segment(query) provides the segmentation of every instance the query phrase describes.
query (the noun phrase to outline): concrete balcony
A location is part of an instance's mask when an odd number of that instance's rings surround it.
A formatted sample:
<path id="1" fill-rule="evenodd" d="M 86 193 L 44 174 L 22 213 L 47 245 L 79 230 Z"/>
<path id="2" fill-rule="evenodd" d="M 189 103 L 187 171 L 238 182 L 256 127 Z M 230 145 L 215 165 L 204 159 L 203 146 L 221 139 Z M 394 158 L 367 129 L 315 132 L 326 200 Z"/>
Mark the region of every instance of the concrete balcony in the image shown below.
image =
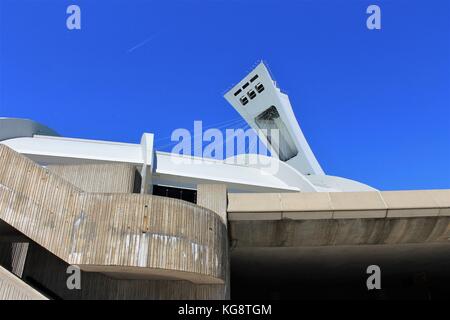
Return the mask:
<path id="1" fill-rule="evenodd" d="M 219 216 L 211 210 L 180 200 L 141 194 L 108 194 L 84 192 L 60 177 L 7 147 L 0 144 L 0 219 L 53 254 L 69 264 L 80 266 L 82 271 L 103 273 L 114 278 L 127 279 L 146 279 L 185 280 L 197 284 L 223 284 L 225 280 L 228 255 L 227 228 Z"/>
<path id="2" fill-rule="evenodd" d="M 228 194 L 228 216 L 232 240 L 236 247 L 280 247 L 352 245 L 377 244 L 437 243 L 435 242 L 449 243 L 450 235 L 450 190 L 422 190 L 416 191 L 347 192 L 246 194 Z"/>

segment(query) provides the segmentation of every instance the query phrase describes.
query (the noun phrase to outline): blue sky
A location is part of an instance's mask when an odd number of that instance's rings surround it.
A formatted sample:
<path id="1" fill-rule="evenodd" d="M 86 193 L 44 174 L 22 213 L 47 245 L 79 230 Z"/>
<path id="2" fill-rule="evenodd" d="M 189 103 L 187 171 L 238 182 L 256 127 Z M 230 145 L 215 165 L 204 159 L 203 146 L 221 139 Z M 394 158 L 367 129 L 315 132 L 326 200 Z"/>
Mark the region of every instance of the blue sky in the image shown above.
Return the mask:
<path id="1" fill-rule="evenodd" d="M 243 0 L 239 1 L 199 0 L 160 1 L 46 0 L 0 0 L 0 116 L 30 118 L 48 125 L 64 136 L 138 143 L 142 132 L 154 132 L 157 139 L 169 136 L 175 128 L 192 128 L 194 120 L 203 120 L 205 126 L 238 118 L 238 114 L 223 98 L 223 93 L 244 76 L 260 58 L 267 62 L 280 87 L 289 94 L 295 113 L 310 144 L 326 173 L 355 179 L 383 190 L 404 189 L 450 188 L 450 1 L 404 1 L 400 0 L 382 1 L 334 0 L 309 1 Z M 81 7 L 82 30 L 69 31 L 66 27 L 66 7 L 75 3 Z M 371 31 L 366 28 L 366 9 L 371 3 L 381 6 L 382 29 Z"/>

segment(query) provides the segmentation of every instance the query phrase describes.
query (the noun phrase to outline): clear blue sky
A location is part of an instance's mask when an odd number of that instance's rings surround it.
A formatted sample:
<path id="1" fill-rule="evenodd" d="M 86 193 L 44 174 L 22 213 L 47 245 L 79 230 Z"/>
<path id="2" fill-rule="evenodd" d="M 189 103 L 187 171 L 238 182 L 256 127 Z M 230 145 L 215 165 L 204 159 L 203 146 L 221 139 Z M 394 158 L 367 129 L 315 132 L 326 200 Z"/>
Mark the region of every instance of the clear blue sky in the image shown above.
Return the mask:
<path id="1" fill-rule="evenodd" d="M 169 136 L 174 128 L 192 128 L 193 120 L 203 120 L 205 126 L 237 118 L 237 114 L 222 97 L 223 93 L 246 74 L 258 60 L 265 59 L 281 88 L 288 93 L 303 131 L 326 173 L 355 179 L 383 190 L 396 189 L 450 188 L 450 0 L 421 1 L 403 0 L 379 1 L 337 0 L 307 1 L 243 0 L 239 1 L 201 0 L 158 1 L 48 0 L 0 0 L 0 116 L 30 118 L 48 125 L 64 136 L 138 143 L 142 132 L 154 132 L 157 138 Z M 370 32 L 366 27 L 366 7 L 371 4 L 379 4 L 382 14 L 382 30 Z M 66 7 L 74 3 L 81 7 L 82 30 L 70 31 L 66 28 Z"/>

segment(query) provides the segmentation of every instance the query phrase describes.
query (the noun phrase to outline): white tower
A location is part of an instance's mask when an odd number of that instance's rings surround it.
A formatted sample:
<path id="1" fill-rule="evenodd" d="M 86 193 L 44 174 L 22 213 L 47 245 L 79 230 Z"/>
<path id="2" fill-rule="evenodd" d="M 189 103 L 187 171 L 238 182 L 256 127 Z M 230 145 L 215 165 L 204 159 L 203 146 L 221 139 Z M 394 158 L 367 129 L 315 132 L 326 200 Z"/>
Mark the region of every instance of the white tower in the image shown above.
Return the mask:
<path id="1" fill-rule="evenodd" d="M 293 112 L 288 96 L 280 91 L 271 77 L 265 65 L 262 62 L 233 88 L 225 94 L 225 98 L 240 114 L 247 122 L 258 134 L 259 138 L 269 146 L 271 150 L 278 150 L 278 154 L 274 155 L 294 168 L 305 175 L 324 175 L 324 172 L 314 155 L 306 140 Z M 279 129 L 279 139 L 272 139 L 270 135 L 270 130 L 257 130 L 260 129 Z"/>

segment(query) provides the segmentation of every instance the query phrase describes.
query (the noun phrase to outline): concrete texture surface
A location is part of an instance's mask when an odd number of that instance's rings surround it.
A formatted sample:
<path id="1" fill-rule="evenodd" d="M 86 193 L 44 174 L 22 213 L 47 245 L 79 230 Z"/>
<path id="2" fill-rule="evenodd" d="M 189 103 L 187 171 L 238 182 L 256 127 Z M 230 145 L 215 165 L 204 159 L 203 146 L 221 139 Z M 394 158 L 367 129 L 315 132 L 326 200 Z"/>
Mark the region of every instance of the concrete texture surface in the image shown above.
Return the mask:
<path id="1" fill-rule="evenodd" d="M 233 247 L 295 247 L 320 246 L 394 244 L 449 242 L 450 232 L 449 226 L 450 217 L 407 217 L 409 218 L 376 219 L 341 219 L 309 220 L 292 220 L 288 219 L 259 221 L 251 220 L 242 220 L 230 221 L 229 229 Z"/>
<path id="2" fill-rule="evenodd" d="M 392 217 L 423 217 L 450 216 L 450 190 L 421 190 L 417 191 L 392 191 L 370 192 L 292 193 L 261 193 L 257 194 L 239 193 L 228 193 L 228 213 L 230 221 L 245 220 L 273 220 L 292 219 L 296 220 L 311 219 L 366 219 Z"/>
<path id="3" fill-rule="evenodd" d="M 116 163 L 94 164 L 70 165 L 50 165 L 46 168 L 53 173 L 64 179 L 83 191 L 97 193 L 133 193 L 135 187 L 134 184 L 136 170 L 134 166 L 129 164 Z"/>
<path id="4" fill-rule="evenodd" d="M 78 265 L 82 270 L 105 273 L 130 279 L 150 279 L 157 278 L 185 280 L 200 284 L 224 284 L 227 262 L 227 229 L 219 216 L 212 211 L 180 200 L 140 194 L 100 194 L 83 192 L 55 174 L 39 166 L 32 161 L 2 145 L 0 149 L 0 219 L 48 250 L 56 256 L 70 264 Z"/>
<path id="5" fill-rule="evenodd" d="M 142 279 L 124 279 L 114 278 L 109 275 L 97 272 L 87 272 L 81 271 L 81 288 L 78 290 L 69 290 L 66 284 L 68 278 L 67 269 L 70 264 L 60 259 L 34 242 L 31 241 L 23 274 L 23 280 L 32 285 L 38 290 L 46 294 L 50 299 L 77 300 L 121 300 L 125 299 L 130 300 L 169 300 L 184 299 L 189 300 L 198 299 L 202 300 L 213 299 L 224 299 L 224 285 L 198 284 L 183 280 L 174 280 L 154 279 L 150 280 Z"/>
<path id="6" fill-rule="evenodd" d="M 0 265 L 0 300 L 48 300 L 46 297 L 21 280 L 21 279 L 2 267 Z"/>

